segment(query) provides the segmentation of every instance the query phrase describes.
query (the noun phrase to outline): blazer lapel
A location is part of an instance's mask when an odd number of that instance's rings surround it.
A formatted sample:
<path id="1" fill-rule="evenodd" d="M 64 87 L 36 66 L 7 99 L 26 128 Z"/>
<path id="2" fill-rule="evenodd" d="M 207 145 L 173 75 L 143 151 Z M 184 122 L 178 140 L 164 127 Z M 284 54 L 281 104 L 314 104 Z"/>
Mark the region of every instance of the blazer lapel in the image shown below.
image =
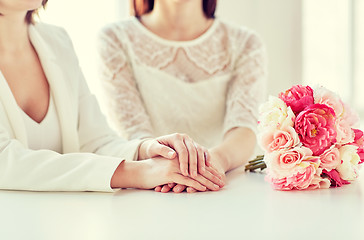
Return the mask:
<path id="1" fill-rule="evenodd" d="M 69 63 L 64 63 L 57 60 L 53 50 L 51 48 L 52 43 L 44 40 L 41 35 L 37 30 L 35 26 L 31 25 L 29 27 L 29 36 L 32 43 L 37 52 L 39 58 L 48 81 L 50 86 L 51 93 L 54 98 L 62 133 L 63 152 L 74 152 L 79 151 L 79 147 L 78 136 L 77 131 L 73 131 L 72 122 L 77 120 L 70 110 L 75 107 L 71 103 L 71 98 L 65 84 L 65 76 L 62 70 L 62 66 Z"/>
<path id="2" fill-rule="evenodd" d="M 0 98 L 3 105 L 7 114 L 8 119 L 13 132 L 13 137 L 17 139 L 21 142 L 27 147 L 27 136 L 25 127 L 21 113 L 16 101 L 6 80 L 0 70 Z"/>

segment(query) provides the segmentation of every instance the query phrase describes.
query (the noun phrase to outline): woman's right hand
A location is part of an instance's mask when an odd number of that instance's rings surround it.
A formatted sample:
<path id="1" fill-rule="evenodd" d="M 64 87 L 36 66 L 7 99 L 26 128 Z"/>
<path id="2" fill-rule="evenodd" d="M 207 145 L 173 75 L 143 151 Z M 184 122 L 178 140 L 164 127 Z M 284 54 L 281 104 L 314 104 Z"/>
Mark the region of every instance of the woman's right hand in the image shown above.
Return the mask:
<path id="1" fill-rule="evenodd" d="M 179 162 L 177 158 L 169 159 L 159 157 L 140 161 L 127 162 L 125 161 L 120 164 L 116 170 L 111 180 L 111 188 L 129 188 L 152 189 L 158 186 L 174 183 L 191 187 L 199 191 L 206 191 L 206 189 L 217 190 L 224 185 L 222 181 L 213 174 L 206 170 L 204 176 L 199 174 L 194 178 L 187 177 L 182 174 L 179 166 Z M 214 182 L 220 183 L 220 185 L 215 184 Z"/>

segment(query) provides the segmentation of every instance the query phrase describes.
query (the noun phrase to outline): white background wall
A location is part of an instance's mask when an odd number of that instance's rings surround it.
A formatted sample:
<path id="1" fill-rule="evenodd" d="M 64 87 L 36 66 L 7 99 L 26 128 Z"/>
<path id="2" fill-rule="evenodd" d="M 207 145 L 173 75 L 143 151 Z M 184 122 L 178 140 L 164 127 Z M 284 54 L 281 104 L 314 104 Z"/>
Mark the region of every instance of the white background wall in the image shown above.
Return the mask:
<path id="1" fill-rule="evenodd" d="M 217 16 L 236 23 L 250 27 L 252 29 L 256 30 L 266 44 L 268 56 L 268 93 L 274 95 L 290 87 L 294 84 L 301 83 L 302 78 L 301 49 L 301 0 L 219 0 L 217 8 Z"/>

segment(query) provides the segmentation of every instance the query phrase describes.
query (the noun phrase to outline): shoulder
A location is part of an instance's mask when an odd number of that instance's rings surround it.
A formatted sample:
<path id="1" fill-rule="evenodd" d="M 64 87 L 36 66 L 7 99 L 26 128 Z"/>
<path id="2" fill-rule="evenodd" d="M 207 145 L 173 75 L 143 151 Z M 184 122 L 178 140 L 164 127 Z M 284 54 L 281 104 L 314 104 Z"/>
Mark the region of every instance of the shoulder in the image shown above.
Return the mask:
<path id="1" fill-rule="evenodd" d="M 33 28 L 37 34 L 48 43 L 57 44 L 61 46 L 65 46 L 71 44 L 71 41 L 69 36 L 65 30 L 61 27 L 53 25 L 42 23 L 34 23 L 36 24 L 32 25 Z"/>
<path id="2" fill-rule="evenodd" d="M 109 37 L 116 38 L 114 37 L 120 38 L 127 35 L 125 34 L 130 31 L 135 27 L 135 22 L 134 24 L 135 18 L 129 18 L 129 19 L 121 21 L 110 23 L 102 27 L 99 32 L 98 37 L 101 38 Z"/>
<path id="3" fill-rule="evenodd" d="M 223 20 L 219 20 L 220 22 L 220 27 L 222 31 L 224 31 L 226 36 L 227 36 L 229 43 L 230 44 L 237 48 L 243 48 L 250 47 L 254 46 L 254 48 L 263 48 L 265 44 L 260 35 L 254 30 L 247 27 L 248 26 L 241 25 Z"/>

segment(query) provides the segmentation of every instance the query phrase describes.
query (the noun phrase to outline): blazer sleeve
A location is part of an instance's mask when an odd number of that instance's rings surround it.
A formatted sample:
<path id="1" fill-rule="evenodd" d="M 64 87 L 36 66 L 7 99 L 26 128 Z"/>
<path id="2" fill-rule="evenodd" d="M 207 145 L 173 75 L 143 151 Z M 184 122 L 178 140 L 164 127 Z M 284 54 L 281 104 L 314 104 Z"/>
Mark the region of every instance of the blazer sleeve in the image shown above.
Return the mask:
<path id="1" fill-rule="evenodd" d="M 111 177 L 119 164 L 123 161 L 121 158 L 102 156 L 91 153 L 74 153 L 62 154 L 49 150 L 31 150 L 27 148 L 19 141 L 10 137 L 6 129 L 0 125 L 0 189 L 22 190 L 43 191 L 113 191 L 110 186 Z"/>

